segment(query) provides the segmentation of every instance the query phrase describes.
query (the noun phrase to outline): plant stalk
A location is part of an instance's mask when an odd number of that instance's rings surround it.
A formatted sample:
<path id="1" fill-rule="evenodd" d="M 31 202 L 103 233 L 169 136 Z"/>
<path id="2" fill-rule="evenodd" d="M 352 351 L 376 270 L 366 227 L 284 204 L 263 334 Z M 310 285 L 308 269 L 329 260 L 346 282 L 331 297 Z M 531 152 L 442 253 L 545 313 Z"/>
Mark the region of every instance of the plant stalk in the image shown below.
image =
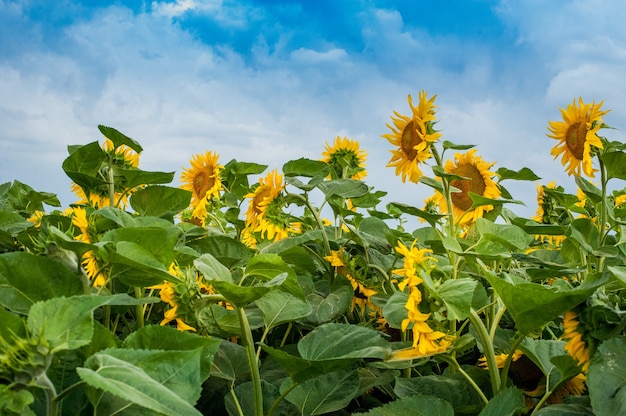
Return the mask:
<path id="1" fill-rule="evenodd" d="M 495 395 L 500 389 L 501 385 L 500 374 L 497 365 L 493 346 L 486 328 L 484 324 L 474 309 L 470 309 L 469 319 L 476 331 L 483 347 L 483 351 L 487 361 L 493 393 Z"/>
<path id="2" fill-rule="evenodd" d="M 242 339 L 245 348 L 251 375 L 251 380 L 253 387 L 254 402 L 255 412 L 255 416 L 263 416 L 263 398 L 262 394 L 260 374 L 256 356 L 255 348 L 250 326 L 244 308 L 240 307 L 236 307 L 237 312 L 240 324 Z"/>

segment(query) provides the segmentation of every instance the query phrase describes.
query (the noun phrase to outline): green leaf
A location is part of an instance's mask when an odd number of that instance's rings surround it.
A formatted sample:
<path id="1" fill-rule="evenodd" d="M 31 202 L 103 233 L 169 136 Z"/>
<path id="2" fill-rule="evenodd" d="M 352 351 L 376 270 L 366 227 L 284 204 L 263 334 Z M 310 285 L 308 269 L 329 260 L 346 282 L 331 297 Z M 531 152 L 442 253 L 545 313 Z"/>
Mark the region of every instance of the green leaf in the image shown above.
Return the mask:
<path id="1" fill-rule="evenodd" d="M 372 409 L 366 413 L 352 413 L 352 416 L 396 416 L 400 415 L 421 416 L 454 416 L 454 410 L 449 403 L 441 399 L 430 396 L 412 396 L 395 400 L 378 407 Z"/>
<path id="2" fill-rule="evenodd" d="M 92 315 L 96 308 L 106 305 L 133 305 L 160 302 L 158 298 L 135 299 L 125 294 L 116 294 L 118 295 L 100 296 L 85 295 L 69 297 L 56 297 L 52 299 L 35 303 L 31 308 L 27 321 L 27 327 L 30 333 L 42 335 L 50 344 L 52 350 L 75 349 L 90 343 L 94 331 Z"/>
<path id="3" fill-rule="evenodd" d="M 153 216 L 170 219 L 178 213 L 188 207 L 191 197 L 191 192 L 183 189 L 165 186 L 155 186 L 157 185 L 139 189 L 133 193 L 130 200 L 131 207 L 140 215 L 145 216 Z"/>
<path id="4" fill-rule="evenodd" d="M 267 293 L 274 289 L 273 285 L 241 286 L 231 283 L 223 281 L 213 281 L 211 283 L 214 289 L 220 294 L 225 297 L 228 302 L 239 307 L 243 307 L 265 295 Z M 281 283 L 287 276 L 281 275 L 282 279 L 280 281 Z"/>
<path id="5" fill-rule="evenodd" d="M 280 286 L 281 289 L 295 296 L 304 301 L 305 297 L 296 275 L 292 268 L 277 254 L 263 253 L 255 256 L 251 258 L 246 266 L 244 275 L 247 277 L 259 278 L 264 281 L 267 281 L 275 278 L 282 274 L 286 274 L 284 282 Z"/>
<path id="6" fill-rule="evenodd" d="M 619 179 L 626 180 L 626 153 L 622 152 L 612 152 L 606 153 L 599 155 L 607 170 L 607 181 L 613 178 Z"/>
<path id="7" fill-rule="evenodd" d="M 333 283 L 330 291 L 327 295 L 317 292 L 313 292 L 306 295 L 306 301 L 312 306 L 312 311 L 310 315 L 305 318 L 306 322 L 317 325 L 337 319 L 347 311 L 351 305 L 354 295 L 354 291 L 349 281 L 344 277 L 337 277 Z"/>
<path id="8" fill-rule="evenodd" d="M 174 247 L 182 234 L 181 229 L 167 222 L 167 227 L 150 226 L 146 227 L 128 227 L 116 229 L 107 232 L 101 239 L 102 243 L 110 241 L 116 243 L 133 243 L 139 246 L 149 253 L 163 266 L 169 266 L 174 258 Z"/>
<path id="9" fill-rule="evenodd" d="M 292 294 L 280 291 L 273 291 L 256 300 L 255 304 L 262 312 L 265 325 L 268 330 L 284 323 L 291 322 L 307 316 L 311 313 L 311 305 L 299 299 Z"/>
<path id="10" fill-rule="evenodd" d="M 623 337 L 616 337 L 603 342 L 599 347 L 589 367 L 586 381 L 594 414 L 598 416 L 610 416 L 626 414 L 626 339 Z"/>
<path id="11" fill-rule="evenodd" d="M 541 408 L 536 414 L 536 416 L 594 416 L 592 409 L 588 407 L 581 404 L 555 404 Z"/>
<path id="12" fill-rule="evenodd" d="M 303 382 L 286 395 L 286 400 L 298 407 L 299 413 L 304 416 L 325 414 L 331 412 L 340 410 L 346 407 L 357 394 L 359 389 L 359 382 L 357 370 L 339 370 Z M 281 386 L 281 392 L 287 389 L 286 383 Z"/>
<path id="13" fill-rule="evenodd" d="M 29 228 L 34 226 L 34 224 L 24 219 L 24 217 L 17 213 L 13 211 L 5 210 L 0 210 L 0 231 L 4 231 L 14 237 L 21 232 Z"/>
<path id="14" fill-rule="evenodd" d="M 285 238 L 271 243 L 263 247 L 260 251 L 262 253 L 270 253 L 279 254 L 294 247 L 300 246 L 312 241 L 317 242 L 322 242 L 322 230 L 311 230 L 305 232 L 302 234 Z"/>
<path id="15" fill-rule="evenodd" d="M 71 271 L 61 263 L 26 252 L 8 252 L 0 255 L 0 304 L 14 312 L 26 315 L 33 304 L 40 301 L 62 296 L 71 296 L 83 293 L 83 287 L 79 276 Z"/>
<path id="16" fill-rule="evenodd" d="M 419 182 L 424 184 L 443 194 L 443 185 L 441 181 L 440 180 L 436 180 L 432 178 L 426 176 L 422 176 L 419 180 Z"/>
<path id="17" fill-rule="evenodd" d="M 497 224 L 479 217 L 476 224 L 478 230 L 481 235 L 481 239 L 496 241 L 513 251 L 520 251 L 525 250 L 533 239 L 534 238 L 519 227 L 509 224 Z"/>
<path id="18" fill-rule="evenodd" d="M 77 368 L 77 372 L 83 381 L 92 386 L 112 394 L 129 402 L 165 415 L 177 416 L 182 415 L 202 415 L 193 406 L 156 380 L 152 378 L 142 369 L 125 361 L 106 354 L 96 354 L 87 360 L 86 364 L 90 368 Z"/>
<path id="19" fill-rule="evenodd" d="M 542 179 L 534 173 L 531 169 L 525 167 L 518 171 L 514 171 L 504 167 L 500 167 L 496 172 L 500 179 L 500 181 L 510 179 L 508 180 L 513 180 L 536 181 Z"/>
<path id="20" fill-rule="evenodd" d="M 103 135 L 112 141 L 115 150 L 121 145 L 126 145 L 137 153 L 141 153 L 143 149 L 139 143 L 115 129 L 116 128 L 109 127 L 102 125 L 98 125 L 98 128 Z"/>
<path id="21" fill-rule="evenodd" d="M 282 170 L 286 177 L 300 176 L 307 177 L 320 177 L 324 178 L 328 176 L 330 171 L 328 164 L 322 161 L 314 160 L 305 158 L 301 158 L 296 160 L 292 160 L 284 164 Z"/>
<path id="22" fill-rule="evenodd" d="M 483 289 L 476 280 L 467 278 L 461 278 L 463 279 L 447 280 L 440 286 L 436 290 L 437 296 L 441 298 L 447 307 L 447 318 L 450 320 L 461 320 L 466 319 L 469 315 L 476 289 Z"/>
<path id="23" fill-rule="evenodd" d="M 480 413 L 479 416 L 514 416 L 524 414 L 526 413 L 526 409 L 524 401 L 524 396 L 520 390 L 514 387 L 510 387 L 499 392 L 495 397 L 490 400 Z"/>
<path id="24" fill-rule="evenodd" d="M 228 268 L 245 265 L 252 255 L 252 250 L 239 241 L 228 236 L 224 235 L 210 235 L 203 238 L 195 239 L 189 242 L 188 246 L 193 248 L 200 253 L 209 253 L 222 264 Z"/>
<path id="25" fill-rule="evenodd" d="M 169 273 L 166 267 L 152 252 L 145 249 L 142 245 L 128 241 L 120 241 L 115 244 L 114 250 L 110 244 L 106 246 L 108 253 L 108 260 L 111 264 L 111 275 L 118 278 L 124 283 L 130 286 L 143 287 L 151 286 L 159 284 L 164 280 L 169 281 L 176 281 L 176 277 Z"/>
<path id="26" fill-rule="evenodd" d="M 566 342 L 553 340 L 538 340 L 525 338 L 520 346 L 525 355 L 531 359 L 543 373 L 546 377 L 547 381 L 547 388 L 552 391 L 556 390 L 562 385 L 569 380 L 580 373 L 580 369 L 576 362 L 567 353 L 564 348 Z"/>
<path id="27" fill-rule="evenodd" d="M 476 145 L 469 144 L 465 145 L 456 144 L 447 140 L 444 140 L 442 144 L 444 149 L 463 150 L 467 150 L 476 147 Z"/>
<path id="28" fill-rule="evenodd" d="M 146 185 L 167 184 L 172 182 L 175 172 L 169 172 L 147 171 L 135 168 L 121 168 L 117 167 L 113 170 L 117 181 L 119 181 L 127 190 L 142 185 Z"/>
<path id="29" fill-rule="evenodd" d="M 200 357 L 201 380 L 205 380 L 209 376 L 213 361 L 215 355 L 223 340 L 213 338 L 200 336 L 192 333 L 180 331 L 172 327 L 156 325 L 148 325 L 133 332 L 124 340 L 123 347 L 131 349 L 159 350 L 168 351 L 189 351 L 199 349 L 203 352 Z"/>
<path id="30" fill-rule="evenodd" d="M 213 256 L 211 254 L 205 253 L 194 261 L 194 266 L 204 275 L 206 280 L 210 282 L 220 281 L 233 283 L 232 275 L 228 269 Z"/>
<path id="31" fill-rule="evenodd" d="M 462 375 L 458 373 L 453 374 L 431 375 L 406 379 L 408 378 L 396 377 L 394 389 L 394 393 L 400 398 L 410 397 L 415 395 L 426 396 L 433 396 L 443 400 L 451 404 L 456 414 L 475 414 L 483 408 L 483 403 L 476 392 Z M 467 367 L 465 370 L 485 393 L 489 397 L 489 377 L 487 372 L 477 367 Z"/>
<path id="32" fill-rule="evenodd" d="M 34 401 L 32 393 L 24 389 L 20 390 L 16 390 L 11 386 L 7 384 L 0 384 L 0 414 L 9 416 L 14 415 L 26 416 L 35 415 L 29 407 Z"/>
<path id="33" fill-rule="evenodd" d="M 581 176 L 575 176 L 575 181 L 577 185 L 589 199 L 594 204 L 599 203 L 602 199 L 602 191 L 590 182 Z"/>
<path id="34" fill-rule="evenodd" d="M 0 325 L 0 339 L 5 339 L 3 340 L 9 341 L 15 337 L 25 338 L 27 334 L 26 331 L 25 320 L 3 308 L 0 308 L 0 322 L 2 322 L 2 325 Z M 1 354 L 3 345 L 0 341 L 0 352 Z"/>
<path id="35" fill-rule="evenodd" d="M 408 293 L 397 291 L 391 296 L 382 309 L 383 315 L 389 326 L 396 329 L 401 329 L 401 324 L 404 319 L 407 319 L 408 312 L 405 306 L 408 300 Z"/>
<path id="36" fill-rule="evenodd" d="M 438 222 L 444 215 L 434 214 L 418 209 L 412 206 L 396 202 L 392 202 L 387 205 L 387 209 L 390 211 L 395 210 L 424 219 L 432 226 L 435 227 Z"/>
<path id="37" fill-rule="evenodd" d="M 498 199 L 487 198 L 469 191 L 469 195 L 473 203 L 469 210 L 472 210 L 478 207 L 487 205 L 498 206 L 503 205 L 509 203 L 525 205 L 522 201 L 511 199 L 506 199 L 502 198 Z"/>
<path id="38" fill-rule="evenodd" d="M 595 279 L 588 279 L 580 286 L 574 289 L 565 289 L 558 287 L 549 287 L 539 284 L 527 282 L 514 284 L 501 279 L 492 271 L 482 266 L 483 274 L 501 298 L 522 334 L 528 334 L 538 329 L 550 321 L 584 301 L 599 287 L 607 281 L 606 277 Z"/>
<path id="39" fill-rule="evenodd" d="M 100 146 L 98 142 L 93 142 L 86 145 L 80 146 L 74 149 L 70 155 L 64 160 L 62 167 L 69 178 L 82 187 L 89 189 L 108 184 L 105 180 L 98 175 L 103 163 L 106 161 L 106 155 Z"/>
<path id="40" fill-rule="evenodd" d="M 363 182 L 350 179 L 336 179 L 322 182 L 318 185 L 319 189 L 325 194 L 327 200 L 334 196 L 338 196 L 344 199 L 363 196 L 369 192 L 369 187 Z"/>
<path id="41" fill-rule="evenodd" d="M 366 327 L 347 324 L 331 323 L 326 323 L 316 328 L 301 339 L 298 343 L 298 350 L 302 358 L 310 360 L 323 360 L 353 358 L 370 358 L 383 359 L 387 357 L 391 351 L 390 347 L 378 331 Z"/>

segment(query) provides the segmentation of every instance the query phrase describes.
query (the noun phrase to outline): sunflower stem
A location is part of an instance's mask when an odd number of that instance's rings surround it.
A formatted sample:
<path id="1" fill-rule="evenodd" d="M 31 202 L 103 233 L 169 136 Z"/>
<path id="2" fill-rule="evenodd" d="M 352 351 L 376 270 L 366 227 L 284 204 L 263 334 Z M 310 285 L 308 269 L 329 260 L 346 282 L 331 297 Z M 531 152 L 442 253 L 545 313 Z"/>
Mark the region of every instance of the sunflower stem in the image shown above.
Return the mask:
<path id="1" fill-rule="evenodd" d="M 506 359 L 503 367 L 500 374 L 501 379 L 500 384 L 501 382 L 501 389 L 505 389 L 508 377 L 508 374 L 515 352 L 523 340 L 525 338 L 518 331 L 515 336 L 514 340 L 509 349 L 509 352 Z"/>
<path id="2" fill-rule="evenodd" d="M 263 416 L 263 400 L 260 375 L 251 329 L 244 308 L 240 307 L 236 307 L 237 312 L 239 319 L 241 331 L 242 341 L 244 345 L 247 357 L 251 375 L 251 380 L 253 388 L 253 392 L 255 412 L 255 416 Z"/>
<path id="3" fill-rule="evenodd" d="M 452 364 L 455 370 L 459 372 L 466 380 L 472 387 L 476 392 L 485 405 L 489 402 L 488 398 L 487 398 L 482 390 L 476 383 L 472 377 L 466 372 L 463 369 L 454 356 L 450 355 L 449 359 L 445 359 L 447 362 Z"/>
<path id="4" fill-rule="evenodd" d="M 483 347 L 483 351 L 487 361 L 493 393 L 495 395 L 499 391 L 501 384 L 500 375 L 496 362 L 494 348 L 486 328 L 480 317 L 474 309 L 470 308 L 469 320 L 476 331 Z"/>
<path id="5" fill-rule="evenodd" d="M 111 207 L 115 207 L 115 180 L 113 166 L 113 156 L 109 155 L 107 167 L 107 178 L 109 197 L 110 198 L 109 205 Z"/>
<path id="6" fill-rule="evenodd" d="M 143 328 L 144 326 L 144 305 L 138 304 L 136 306 L 135 304 L 136 323 L 137 329 Z M 135 297 L 137 299 L 139 299 L 143 297 L 144 291 L 143 293 L 143 288 L 139 287 L 134 287 Z"/>

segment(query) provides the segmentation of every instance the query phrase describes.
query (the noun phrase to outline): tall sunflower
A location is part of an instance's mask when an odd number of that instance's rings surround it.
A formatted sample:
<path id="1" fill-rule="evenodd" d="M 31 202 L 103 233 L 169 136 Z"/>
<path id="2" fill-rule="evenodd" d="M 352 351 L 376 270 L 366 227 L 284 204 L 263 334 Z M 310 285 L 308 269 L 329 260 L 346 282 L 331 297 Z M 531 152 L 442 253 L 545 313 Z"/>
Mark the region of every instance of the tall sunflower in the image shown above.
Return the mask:
<path id="1" fill-rule="evenodd" d="M 260 237 L 270 240 L 277 241 L 287 237 L 290 232 L 297 232 L 299 225 L 294 225 L 292 221 L 292 217 L 282 211 L 286 204 L 283 192 L 286 186 L 283 180 L 283 176 L 275 169 L 267 174 L 265 178 L 260 178 L 259 183 L 253 192 L 244 196 L 249 199 L 249 203 L 246 215 L 245 225 L 248 230 L 247 235 L 251 233 L 259 233 Z"/>
<path id="2" fill-rule="evenodd" d="M 93 238 L 91 234 L 90 225 L 86 209 L 79 207 L 73 207 L 69 212 L 69 214 L 72 218 L 72 223 L 81 232 L 74 237 L 77 240 L 87 243 L 91 243 Z M 82 262 L 81 263 L 87 275 L 92 282 L 93 286 L 97 288 L 104 286 L 106 282 L 106 278 L 104 274 L 100 269 L 97 259 L 93 251 L 88 251 L 83 254 Z"/>
<path id="3" fill-rule="evenodd" d="M 115 148 L 113 143 L 110 139 L 106 139 L 101 147 L 108 157 L 112 159 L 114 166 L 127 169 L 138 168 L 139 164 L 139 154 L 124 144 Z M 108 186 L 90 189 L 87 194 L 84 189 L 76 183 L 71 183 L 71 191 L 79 198 L 76 205 L 89 205 L 96 209 L 106 207 L 111 205 L 110 196 Z M 130 194 L 136 189 L 126 189 L 122 183 L 115 183 L 113 206 L 125 209 L 128 205 Z M 101 174 L 106 177 L 105 166 L 103 165 L 101 169 Z"/>
<path id="4" fill-rule="evenodd" d="M 222 188 L 222 184 L 220 176 L 223 166 L 218 163 L 219 155 L 214 152 L 207 151 L 203 154 L 196 154 L 191 158 L 191 168 L 185 168 L 181 174 L 181 188 L 192 192 L 191 206 L 193 210 L 192 217 L 200 220 L 204 225 L 204 220 L 207 215 L 207 204 L 214 198 L 219 198 L 219 193 Z"/>
<path id="5" fill-rule="evenodd" d="M 434 131 L 434 125 L 437 120 L 435 113 L 436 106 L 434 104 L 436 94 L 428 100 L 426 91 L 420 91 L 418 105 L 414 107 L 411 95 L 408 96 L 408 102 L 412 112 L 411 116 L 405 116 L 394 111 L 395 117 L 391 116 L 394 125 L 386 124 L 393 132 L 381 136 L 386 139 L 393 145 L 398 147 L 391 151 L 392 155 L 387 167 L 395 167 L 395 174 L 401 177 L 403 182 L 409 181 L 418 183 L 423 174 L 418 164 L 424 162 L 431 157 L 430 144 L 441 138 L 441 133 Z"/>
<path id="6" fill-rule="evenodd" d="M 366 152 L 361 149 L 358 141 L 349 139 L 345 137 L 336 136 L 332 145 L 326 143 L 325 150 L 322 155 L 323 156 L 321 160 L 329 165 L 331 171 L 330 176 L 332 179 L 345 178 L 350 178 L 356 180 L 362 180 L 367 174 L 365 168 Z"/>
<path id="7" fill-rule="evenodd" d="M 484 205 L 471 209 L 473 202 L 470 196 L 470 192 L 486 198 L 493 199 L 500 197 L 501 193 L 499 187 L 492 178 L 495 174 L 489 170 L 496 162 L 490 163 L 483 160 L 482 157 L 474 155 L 477 150 L 473 149 L 463 154 L 456 152 L 454 161 L 448 160 L 444 167 L 445 172 L 454 175 L 459 176 L 462 178 L 450 180 L 450 185 L 459 191 L 452 190 L 451 197 L 455 222 L 462 226 L 468 225 L 474 222 L 486 212 L 493 210 L 493 205 Z M 437 192 L 435 197 L 439 202 L 440 209 L 442 213 L 449 213 L 446 200 L 441 194 Z"/>
<path id="8" fill-rule="evenodd" d="M 595 170 L 592 166 L 592 156 L 593 148 L 603 149 L 603 143 L 597 134 L 603 123 L 602 117 L 610 111 L 601 110 L 604 100 L 599 103 L 585 103 L 580 96 L 578 104 L 574 98 L 573 104 L 569 104 L 565 110 L 560 109 L 564 121 L 550 121 L 548 128 L 550 132 L 547 136 L 559 141 L 551 151 L 555 159 L 560 156 L 562 165 L 566 167 L 568 175 L 580 176 L 581 172 L 590 177 L 594 177 Z"/>

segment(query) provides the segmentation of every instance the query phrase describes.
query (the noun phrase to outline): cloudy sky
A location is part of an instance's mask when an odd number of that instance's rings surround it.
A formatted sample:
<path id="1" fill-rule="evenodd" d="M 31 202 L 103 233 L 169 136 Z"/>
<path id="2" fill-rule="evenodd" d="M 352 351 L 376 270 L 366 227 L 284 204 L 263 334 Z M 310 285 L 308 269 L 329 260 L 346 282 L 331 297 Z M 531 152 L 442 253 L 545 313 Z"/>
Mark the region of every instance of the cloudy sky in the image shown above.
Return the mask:
<path id="1" fill-rule="evenodd" d="M 366 183 L 389 193 L 386 199 L 419 206 L 430 191 L 423 185 L 403 184 L 387 165 L 390 146 L 384 138 L 393 109 L 408 115 L 407 95 L 424 90 L 437 96 L 439 127 L 445 140 L 461 144 L 476 144 L 483 158 L 515 171 L 527 165 L 547 182 L 554 179 L 571 191 L 575 185 L 549 153 L 555 141 L 546 137 L 548 120 L 560 120 L 559 109 L 581 95 L 585 101 L 604 100 L 604 108 L 611 109 L 604 121 L 617 129 L 606 136 L 623 141 L 626 122 L 626 10 L 620 0 L 446 0 L 180 0 L 159 1 L 0 0 L 0 184 L 18 179 L 39 190 L 57 193 L 65 206 L 75 201 L 61 167 L 70 144 L 82 144 L 101 139 L 97 124 L 113 126 L 144 146 L 140 166 L 147 170 L 177 171 L 175 182 L 193 154 L 210 150 L 218 152 L 223 163 L 233 158 L 280 168 L 285 162 L 302 157 L 319 159 L 326 143 L 341 135 L 358 140 L 368 154 Z M 531 216 L 535 209 L 535 182 L 509 185 L 515 197 L 526 202 Z"/>

